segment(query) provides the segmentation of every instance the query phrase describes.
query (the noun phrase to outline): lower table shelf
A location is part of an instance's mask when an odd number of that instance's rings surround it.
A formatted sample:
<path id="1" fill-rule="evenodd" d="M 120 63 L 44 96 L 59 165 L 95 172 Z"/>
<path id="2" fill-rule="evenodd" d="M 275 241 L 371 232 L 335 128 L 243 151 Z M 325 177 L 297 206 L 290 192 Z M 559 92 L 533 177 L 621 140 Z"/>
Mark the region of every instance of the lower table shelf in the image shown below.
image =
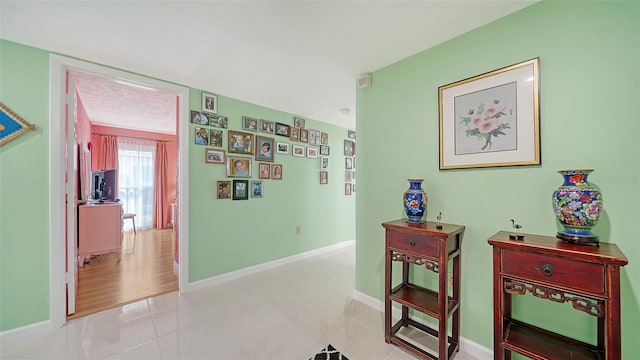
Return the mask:
<path id="1" fill-rule="evenodd" d="M 453 313 L 458 307 L 458 302 L 449 297 L 447 299 L 447 314 L 441 315 L 438 309 L 438 293 L 434 291 L 412 284 L 400 284 L 393 289 L 389 295 L 389 299 L 419 311 L 437 319 L 447 319 L 449 315 Z"/>
<path id="2" fill-rule="evenodd" d="M 581 360 L 604 359 L 604 354 L 600 351 L 595 346 L 582 342 L 516 320 L 510 319 L 505 327 L 505 335 L 501 345 L 504 349 L 510 350 L 530 357 L 534 359 L 564 359 Z"/>

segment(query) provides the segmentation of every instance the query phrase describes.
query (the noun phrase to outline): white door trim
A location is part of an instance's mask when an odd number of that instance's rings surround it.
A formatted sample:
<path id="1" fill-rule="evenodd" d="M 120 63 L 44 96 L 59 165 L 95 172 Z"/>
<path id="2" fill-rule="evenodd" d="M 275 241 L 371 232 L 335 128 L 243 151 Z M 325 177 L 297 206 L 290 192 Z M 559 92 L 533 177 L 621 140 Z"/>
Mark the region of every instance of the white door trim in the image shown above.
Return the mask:
<path id="1" fill-rule="evenodd" d="M 50 58 L 50 82 L 49 181 L 50 276 L 50 312 L 51 326 L 55 328 L 63 326 L 66 321 L 65 266 L 65 245 L 64 222 L 65 212 L 60 210 L 65 208 L 64 159 L 65 136 L 64 95 L 66 70 L 86 72 L 148 85 L 152 87 L 175 93 L 178 98 L 178 196 L 177 203 L 179 207 L 178 227 L 179 269 L 179 288 L 181 292 L 188 286 L 188 212 L 189 206 L 188 202 L 189 126 L 189 89 L 185 87 L 74 59 L 52 54 Z"/>

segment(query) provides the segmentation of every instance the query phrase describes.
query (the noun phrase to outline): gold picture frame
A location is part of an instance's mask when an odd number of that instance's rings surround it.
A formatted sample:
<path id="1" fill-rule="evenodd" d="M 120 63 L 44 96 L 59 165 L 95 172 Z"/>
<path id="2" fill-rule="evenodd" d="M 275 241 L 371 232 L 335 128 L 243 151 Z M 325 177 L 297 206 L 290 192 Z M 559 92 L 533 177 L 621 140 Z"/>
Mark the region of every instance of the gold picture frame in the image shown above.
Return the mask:
<path id="1" fill-rule="evenodd" d="M 541 165 L 540 143 L 539 100 L 539 58 L 529 60 L 439 87 L 439 140 L 440 152 L 439 168 L 443 170 L 450 169 L 496 167 L 523 165 Z"/>

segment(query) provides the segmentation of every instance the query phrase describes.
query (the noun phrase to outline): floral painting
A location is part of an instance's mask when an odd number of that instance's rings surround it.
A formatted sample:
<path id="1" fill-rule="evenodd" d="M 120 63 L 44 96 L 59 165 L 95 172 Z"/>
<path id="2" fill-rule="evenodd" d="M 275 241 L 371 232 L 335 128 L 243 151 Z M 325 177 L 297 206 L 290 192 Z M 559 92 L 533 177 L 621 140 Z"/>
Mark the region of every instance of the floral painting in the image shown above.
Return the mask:
<path id="1" fill-rule="evenodd" d="M 453 169 L 491 167 L 541 164 L 539 108 L 539 59 L 535 58 L 438 87 L 439 111 L 439 140 L 440 170 Z"/>
<path id="2" fill-rule="evenodd" d="M 456 126 L 455 154 L 466 154 L 482 152 L 516 150 L 516 83 L 513 82 L 496 87 L 456 97 L 454 101 L 458 122 Z"/>

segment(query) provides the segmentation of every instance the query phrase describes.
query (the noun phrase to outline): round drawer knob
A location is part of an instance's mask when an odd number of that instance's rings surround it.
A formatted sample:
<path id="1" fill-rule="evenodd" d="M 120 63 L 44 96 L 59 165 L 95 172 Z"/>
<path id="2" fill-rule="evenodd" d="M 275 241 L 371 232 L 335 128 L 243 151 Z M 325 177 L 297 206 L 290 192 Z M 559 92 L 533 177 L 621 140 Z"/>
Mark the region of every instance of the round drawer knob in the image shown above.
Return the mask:
<path id="1" fill-rule="evenodd" d="M 544 264 L 543 267 L 542 272 L 547 276 L 551 276 L 553 273 L 553 268 L 551 264 Z"/>
<path id="2" fill-rule="evenodd" d="M 411 242 L 409 243 L 411 246 L 415 246 L 416 242 L 415 244 L 415 241 L 411 240 L 413 241 L 409 241 Z"/>

